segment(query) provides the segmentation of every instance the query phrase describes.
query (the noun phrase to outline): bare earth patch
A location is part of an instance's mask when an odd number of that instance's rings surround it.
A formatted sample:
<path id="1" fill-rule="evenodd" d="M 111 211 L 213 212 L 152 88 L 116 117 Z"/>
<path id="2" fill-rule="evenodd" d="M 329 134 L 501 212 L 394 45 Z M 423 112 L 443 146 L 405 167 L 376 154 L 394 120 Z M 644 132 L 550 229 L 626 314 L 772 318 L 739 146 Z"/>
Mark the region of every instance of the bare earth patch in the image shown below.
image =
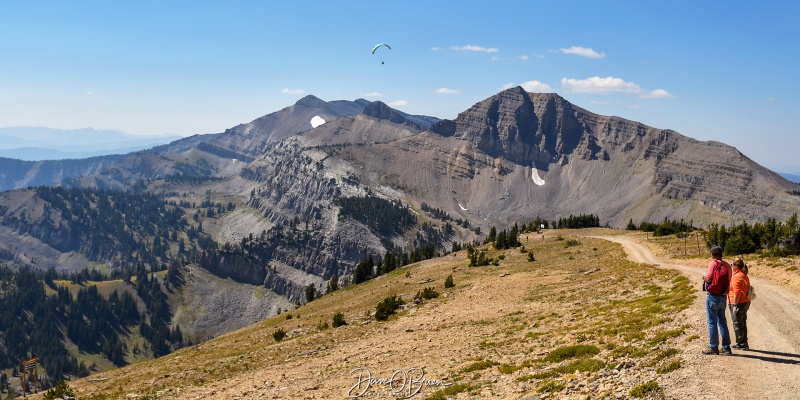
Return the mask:
<path id="1" fill-rule="evenodd" d="M 409 266 L 367 282 L 338 291 L 281 315 L 155 360 L 70 382 L 81 399 L 323 399 L 357 397 L 466 398 L 625 398 L 641 393 L 652 398 L 716 398 L 727 391 L 734 374 L 740 383 L 746 378 L 753 398 L 784 398 L 799 391 L 797 385 L 798 341 L 779 327 L 767 334 L 761 324 L 774 315 L 757 316 L 770 302 L 766 280 L 753 283 L 764 288 L 751 311 L 751 346 L 761 350 L 730 357 L 701 357 L 699 352 L 707 341 L 704 310 L 693 272 L 699 267 L 685 267 L 687 271 L 653 267 L 654 257 L 632 239 L 622 237 L 627 250 L 638 249 L 631 262 L 620 244 L 583 235 L 617 235 L 619 231 L 589 230 L 585 231 L 555 231 L 521 238 L 524 246 L 536 256 L 533 263 L 520 248 L 500 251 L 488 248 L 487 256 L 502 259 L 497 267 L 469 267 L 466 251 Z M 385 323 L 371 317 L 380 301 L 391 295 L 399 295 L 406 304 Z M 414 303 L 415 295 L 429 286 L 439 293 L 438 297 Z M 342 312 L 348 325 L 331 328 L 333 315 Z M 456 287 L 445 289 L 443 281 L 451 274 Z M 287 335 L 277 342 L 272 334 L 281 328 Z M 580 242 L 568 247 L 559 235 Z"/>

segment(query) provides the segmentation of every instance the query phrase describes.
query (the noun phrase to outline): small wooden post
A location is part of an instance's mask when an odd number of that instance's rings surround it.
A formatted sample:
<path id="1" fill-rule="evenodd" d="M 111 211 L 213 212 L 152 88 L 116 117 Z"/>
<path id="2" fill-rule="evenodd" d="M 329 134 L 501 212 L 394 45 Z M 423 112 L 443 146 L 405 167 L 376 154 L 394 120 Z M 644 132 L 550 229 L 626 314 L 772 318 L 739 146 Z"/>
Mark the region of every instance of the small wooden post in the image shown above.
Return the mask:
<path id="1" fill-rule="evenodd" d="M 696 254 L 700 255 L 701 254 L 699 240 L 699 235 L 696 231 L 696 233 L 697 247 L 698 253 Z"/>
<path id="2" fill-rule="evenodd" d="M 31 370 L 34 380 L 33 393 L 36 393 L 38 390 L 38 374 L 36 366 L 37 366 L 38 358 L 34 358 L 27 361 L 22 362 L 22 369 L 23 391 L 23 397 L 26 397 L 28 389 L 27 384 L 27 372 Z"/>
<path id="3" fill-rule="evenodd" d="M 21 369 L 22 377 L 23 397 L 26 397 L 27 391 L 27 385 L 26 366 L 26 362 L 23 362 L 22 365 Z"/>

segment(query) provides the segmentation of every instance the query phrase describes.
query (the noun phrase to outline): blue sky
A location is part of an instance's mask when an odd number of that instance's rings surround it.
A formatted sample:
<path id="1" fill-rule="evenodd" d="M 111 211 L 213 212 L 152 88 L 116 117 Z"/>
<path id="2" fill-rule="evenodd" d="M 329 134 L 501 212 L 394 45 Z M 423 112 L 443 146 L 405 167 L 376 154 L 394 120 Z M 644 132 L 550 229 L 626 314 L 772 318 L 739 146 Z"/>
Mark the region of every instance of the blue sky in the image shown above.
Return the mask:
<path id="1" fill-rule="evenodd" d="M 240 1 L 52 1 L 4 2 L 0 18 L 0 126 L 43 126 L 66 129 L 84 128 L 117 129 L 139 134 L 176 133 L 181 134 L 214 133 L 286 107 L 309 93 L 325 100 L 381 100 L 404 112 L 449 118 L 510 85 L 521 85 L 530 91 L 556 92 L 578 106 L 603 115 L 616 115 L 659 128 L 668 128 L 699 140 L 715 140 L 730 144 L 761 164 L 781 172 L 800 172 L 800 134 L 795 116 L 800 109 L 800 23 L 800 3 L 789 1 L 756 2 L 536 1 L 409 2 Z M 388 43 L 393 47 L 369 54 L 376 43 Z"/>

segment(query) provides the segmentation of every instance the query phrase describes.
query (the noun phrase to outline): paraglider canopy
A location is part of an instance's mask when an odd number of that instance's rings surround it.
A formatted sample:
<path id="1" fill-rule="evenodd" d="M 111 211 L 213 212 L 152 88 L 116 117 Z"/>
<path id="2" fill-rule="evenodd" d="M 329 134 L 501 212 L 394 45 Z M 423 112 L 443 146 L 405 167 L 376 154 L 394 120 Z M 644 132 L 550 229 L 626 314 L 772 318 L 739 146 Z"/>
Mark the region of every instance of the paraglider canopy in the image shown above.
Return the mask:
<path id="1" fill-rule="evenodd" d="M 377 49 L 382 46 L 384 46 L 388 48 L 389 49 L 391 49 L 390 45 L 386 44 L 376 44 L 372 49 L 372 54 L 374 54 Z"/>

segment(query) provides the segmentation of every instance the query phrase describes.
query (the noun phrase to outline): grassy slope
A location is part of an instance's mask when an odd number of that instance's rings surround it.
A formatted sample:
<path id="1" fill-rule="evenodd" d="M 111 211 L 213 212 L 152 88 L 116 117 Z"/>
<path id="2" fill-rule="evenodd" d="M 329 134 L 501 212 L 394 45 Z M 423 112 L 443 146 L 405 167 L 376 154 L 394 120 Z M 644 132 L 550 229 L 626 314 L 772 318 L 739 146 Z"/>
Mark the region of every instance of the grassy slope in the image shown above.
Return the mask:
<path id="1" fill-rule="evenodd" d="M 416 264 L 357 286 L 346 288 L 291 311 L 292 318 L 282 315 L 152 361 L 96 375 L 70 383 L 81 398 L 248 398 L 261 396 L 287 398 L 342 398 L 356 381 L 353 369 L 366 367 L 375 378 L 386 378 L 399 369 L 423 368 L 429 380 L 456 383 L 446 390 L 477 396 L 521 396 L 526 393 L 562 390 L 576 370 L 595 371 L 602 367 L 609 369 L 624 361 L 634 360 L 638 368 L 656 369 L 680 360 L 673 349 L 694 337 L 679 320 L 680 311 L 692 303 L 687 280 L 671 272 L 629 262 L 619 246 L 600 240 L 583 239 L 580 245 L 568 247 L 554 236 L 576 234 L 570 231 L 549 233 L 545 241 L 538 234 L 522 241 L 538 258 L 531 263 L 520 249 L 487 252 L 490 257 L 506 256 L 499 267 L 470 268 L 464 252 Z M 385 323 L 369 318 L 378 302 L 390 295 L 400 294 L 409 306 Z M 614 388 L 600 383 L 600 374 L 585 375 L 587 393 L 612 395 Z M 426 287 L 433 287 L 443 295 L 419 305 L 411 305 L 414 294 Z M 350 325 L 319 330 L 320 323 L 329 323 L 336 312 L 343 312 Z M 599 354 L 569 357 L 574 345 L 594 346 Z M 447 275 L 452 273 L 457 287 L 445 290 L 442 285 Z M 420 388 L 420 395 L 432 395 L 442 388 L 434 385 Z M 273 340 L 273 333 L 280 328 L 289 333 L 281 343 Z M 389 388 L 374 384 L 369 392 L 386 393 Z M 559 349 L 567 358 L 546 356 Z"/>

